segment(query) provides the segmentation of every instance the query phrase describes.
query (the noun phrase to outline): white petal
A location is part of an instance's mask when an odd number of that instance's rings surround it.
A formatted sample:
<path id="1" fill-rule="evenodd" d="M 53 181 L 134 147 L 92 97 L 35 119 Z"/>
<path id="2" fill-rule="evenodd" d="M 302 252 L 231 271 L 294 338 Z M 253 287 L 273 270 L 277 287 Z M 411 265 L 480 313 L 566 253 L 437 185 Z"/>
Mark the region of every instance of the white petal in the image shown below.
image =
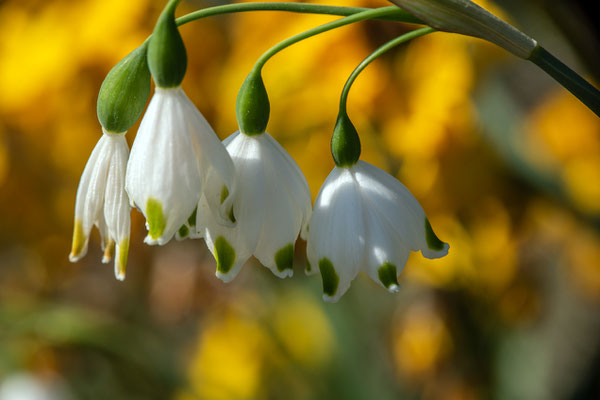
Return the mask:
<path id="1" fill-rule="evenodd" d="M 262 173 L 257 175 L 257 171 L 262 171 L 262 163 L 259 145 L 255 139 L 242 134 L 234 134 L 232 139 L 225 139 L 228 143 L 227 150 L 231 156 L 235 167 L 235 191 L 229 195 L 233 202 L 233 215 L 235 219 L 235 226 L 225 226 L 218 220 L 204 195 L 199 205 L 196 223 L 198 230 L 205 239 L 207 245 L 217 260 L 217 276 L 227 282 L 233 279 L 247 260 L 255 250 L 260 234 L 265 212 L 263 195 L 265 182 Z"/>
<path id="2" fill-rule="evenodd" d="M 255 250 L 259 240 L 265 213 L 265 200 L 264 195 L 266 187 L 263 165 L 264 150 L 261 145 L 259 137 L 250 137 L 244 134 L 239 134 L 226 146 L 235 166 L 235 174 L 236 186 L 234 195 L 233 213 L 236 220 L 236 227 L 245 241 L 246 246 L 252 254 Z"/>
<path id="3" fill-rule="evenodd" d="M 128 154 L 127 143 L 123 134 L 116 135 L 108 134 L 112 144 L 112 155 L 107 178 L 107 182 L 105 195 L 104 214 L 108 232 L 110 239 L 114 241 L 116 245 L 115 260 L 115 275 L 118 280 L 124 280 L 129 243 L 130 229 L 130 209 L 129 200 L 125 190 L 125 176 Z"/>
<path id="4" fill-rule="evenodd" d="M 283 278 L 293 276 L 293 268 L 294 246 L 303 223 L 306 218 L 303 202 L 307 200 L 310 207 L 310 194 L 303 191 L 302 181 L 306 182 L 299 169 L 295 169 L 283 155 L 285 151 L 267 134 L 263 134 L 256 139 L 261 147 L 262 167 L 256 172 L 263 175 L 264 184 L 263 203 L 259 206 L 265 209 L 263 222 L 259 240 L 254 254 L 264 266 L 270 269 L 276 276 Z M 303 197 L 299 198 L 298 193 Z"/>
<path id="5" fill-rule="evenodd" d="M 403 243 L 412 251 L 420 250 L 425 257 L 436 258 L 446 255 L 448 250 L 448 245 L 440 241 L 426 229 L 427 220 L 424 211 L 418 202 L 405 186 L 392 176 L 382 170 L 363 161 L 359 161 L 352 169 L 360 186 L 360 190 L 369 207 L 373 209 L 396 230 Z M 430 242 L 435 238 L 439 241 L 435 243 Z"/>
<path id="6" fill-rule="evenodd" d="M 74 262 L 78 260 L 86 254 L 90 232 L 92 227 L 98 220 L 103 219 L 102 214 L 102 205 L 103 205 L 107 171 L 110 160 L 110 154 L 109 150 L 110 144 L 104 134 L 97 143 L 90 156 L 82 174 L 76 196 L 75 215 L 75 227 L 73 241 L 73 248 L 69 257 L 70 261 Z"/>
<path id="7" fill-rule="evenodd" d="M 296 204 L 296 208 L 301 210 L 303 216 L 302 227 L 300 234 L 301 238 L 306 240 L 307 236 L 308 223 L 312 212 L 312 202 L 310 190 L 306 179 L 297 163 L 293 159 L 281 145 L 267 133 L 264 133 L 265 141 L 273 150 L 273 157 L 279 161 L 275 161 L 286 175 L 283 179 L 283 183 L 288 192 Z"/>
<path id="8" fill-rule="evenodd" d="M 317 198 L 311 219 L 308 242 L 313 260 L 318 261 L 312 268 L 319 268 L 323 279 L 324 293 L 323 297 L 325 301 L 336 302 L 346 291 L 364 263 L 365 234 L 361 201 L 357 183 L 350 169 L 336 167 L 325 181 Z"/>
<path id="9" fill-rule="evenodd" d="M 395 229 L 375 210 L 363 202 L 367 240 L 365 247 L 367 254 L 366 264 L 363 266 L 363 270 L 376 282 L 387 289 L 392 292 L 398 291 L 399 287 L 397 278 L 404 267 L 410 254 L 410 250 L 406 246 L 398 235 Z"/>
<path id="10" fill-rule="evenodd" d="M 190 110 L 187 99 L 180 88 L 165 89 L 157 88 L 153 97 L 143 118 L 132 148 L 127 168 L 126 189 L 131 199 L 144 214 L 149 224 L 149 233 L 144 242 L 150 244 L 163 244 L 169 241 L 174 234 L 189 217 L 199 202 L 202 184 L 202 177 L 199 171 L 196 149 L 197 145 L 197 133 L 193 130 L 195 125 L 191 121 L 198 119 Z"/>
<path id="11" fill-rule="evenodd" d="M 197 227 L 200 227 L 201 232 L 200 236 L 204 237 L 207 246 L 217 261 L 217 265 L 216 276 L 225 282 L 229 282 L 236 277 L 241 268 L 251 255 L 252 253 L 247 247 L 243 236 L 239 229 L 227 227 L 219 224 L 209 207 L 206 200 L 203 196 L 198 206 L 197 215 Z"/>
<path id="12" fill-rule="evenodd" d="M 205 183 L 210 175 L 210 182 L 204 189 L 204 193 L 210 207 L 220 218 L 221 222 L 226 224 L 230 222 L 228 217 L 232 202 L 231 199 L 220 199 L 223 192 L 223 187 L 227 187 L 227 193 L 232 194 L 234 190 L 234 185 L 235 171 L 233 163 L 224 145 L 218 138 L 213 129 L 191 101 L 180 91 L 183 106 L 185 107 L 188 118 L 189 130 L 193 134 L 195 151 L 197 155 L 198 165 L 202 178 Z"/>

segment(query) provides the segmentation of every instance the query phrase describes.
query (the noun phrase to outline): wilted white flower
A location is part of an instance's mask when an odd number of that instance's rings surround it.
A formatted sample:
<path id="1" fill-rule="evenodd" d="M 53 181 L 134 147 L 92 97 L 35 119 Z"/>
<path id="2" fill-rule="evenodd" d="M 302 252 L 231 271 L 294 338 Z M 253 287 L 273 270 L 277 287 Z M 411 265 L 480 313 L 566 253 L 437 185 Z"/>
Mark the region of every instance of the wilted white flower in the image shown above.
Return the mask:
<path id="1" fill-rule="evenodd" d="M 219 203 L 222 186 L 232 190 L 234 173 L 233 165 L 227 152 L 208 123 L 180 87 L 172 88 L 157 88 L 142 121 L 133 145 L 127 169 L 126 182 L 126 189 L 132 202 L 146 217 L 148 232 L 145 242 L 149 244 L 166 244 L 192 214 L 200 199 L 208 173 L 221 183 L 218 191 L 204 193 L 212 210 L 225 210 L 230 208 L 230 201 Z"/>
<path id="2" fill-rule="evenodd" d="M 299 233 L 305 239 L 307 223 L 311 212 L 311 198 L 307 182 L 296 162 L 288 154 L 268 133 L 250 136 L 237 132 L 225 139 L 224 143 L 235 165 L 236 189 L 232 194 L 233 204 L 231 219 L 235 219 L 236 224 L 232 227 L 223 226 L 212 217 L 204 197 L 198 208 L 196 226 L 200 235 L 204 237 L 207 244 L 217 261 L 216 275 L 226 283 L 235 277 L 246 260 L 253 255 L 277 276 L 282 278 L 291 276 L 295 242 Z"/>
<path id="3" fill-rule="evenodd" d="M 87 251 L 90 232 L 94 225 L 99 229 L 104 256 L 102 262 L 108 263 L 116 246 L 115 267 L 115 277 L 120 280 L 124 280 L 129 246 L 130 224 L 130 210 L 129 201 L 124 188 L 125 182 L 125 176 L 128 154 L 128 148 L 124 133 L 120 134 L 110 133 L 103 130 L 103 135 L 93 150 L 84 170 L 79 185 L 76 198 L 74 231 L 73 238 L 72 250 L 69 256 L 70 261 L 75 262 L 84 256 Z"/>
<path id="4" fill-rule="evenodd" d="M 449 246 L 436 237 L 420 204 L 400 182 L 385 172 L 363 161 L 359 161 L 350 167 L 335 167 L 324 183 L 317 197 L 310 223 L 307 250 L 308 261 L 307 272 L 312 273 L 319 269 L 323 280 L 324 301 L 336 302 L 347 290 L 351 282 L 361 269 L 382 286 L 391 291 L 398 291 L 397 277 L 406 264 L 410 251 L 421 251 L 426 258 L 439 258 L 447 254 Z"/>

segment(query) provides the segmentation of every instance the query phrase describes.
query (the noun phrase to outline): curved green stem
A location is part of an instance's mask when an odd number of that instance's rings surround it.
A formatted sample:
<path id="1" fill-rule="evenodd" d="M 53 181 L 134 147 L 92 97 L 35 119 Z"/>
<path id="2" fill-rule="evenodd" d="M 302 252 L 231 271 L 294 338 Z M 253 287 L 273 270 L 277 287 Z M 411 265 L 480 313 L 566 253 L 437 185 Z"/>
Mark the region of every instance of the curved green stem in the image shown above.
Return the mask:
<path id="1" fill-rule="evenodd" d="M 340 99 L 340 114 L 346 114 L 346 106 L 348 94 L 351 87 L 357 77 L 370 63 L 380 56 L 394 47 L 413 39 L 436 31 L 432 28 L 426 27 L 420 29 L 414 30 L 400 36 L 386 43 L 378 48 L 362 61 L 354 70 L 349 77 L 344 86 Z"/>
<path id="2" fill-rule="evenodd" d="M 261 55 L 255 64 L 253 71 L 260 71 L 264 65 L 273 55 L 295 43 L 318 34 L 356 22 L 365 20 L 404 14 L 402 10 L 395 6 L 390 6 L 373 9 L 368 9 L 334 21 L 313 28 L 293 36 L 280 42 Z"/>
<path id="3" fill-rule="evenodd" d="M 339 110 L 331 141 L 331 153 L 337 167 L 350 167 L 355 164 L 360 159 L 361 149 L 360 139 L 357 131 L 347 114 L 346 105 L 349 91 L 353 83 L 359 74 L 374 60 L 397 45 L 418 37 L 436 31 L 432 28 L 426 27 L 409 32 L 394 39 L 382 45 L 361 62 L 353 71 L 345 84 L 341 94 Z"/>
<path id="4" fill-rule="evenodd" d="M 538 45 L 531 55 L 529 60 L 536 64 L 576 97 L 592 111 L 600 117 L 600 91 L 597 89 L 542 47 Z"/>
<path id="5" fill-rule="evenodd" d="M 192 12 L 177 19 L 177 24 L 182 25 L 192 21 L 207 17 L 232 13 L 256 11 L 277 11 L 301 13 L 348 16 L 370 10 L 370 8 L 354 7 L 332 6 L 313 4 L 282 2 L 259 2 L 253 3 L 230 4 L 212 7 Z M 373 19 L 391 20 L 399 22 L 415 23 L 422 24 L 421 21 L 409 13 L 398 8 L 397 13 L 375 17 Z"/>

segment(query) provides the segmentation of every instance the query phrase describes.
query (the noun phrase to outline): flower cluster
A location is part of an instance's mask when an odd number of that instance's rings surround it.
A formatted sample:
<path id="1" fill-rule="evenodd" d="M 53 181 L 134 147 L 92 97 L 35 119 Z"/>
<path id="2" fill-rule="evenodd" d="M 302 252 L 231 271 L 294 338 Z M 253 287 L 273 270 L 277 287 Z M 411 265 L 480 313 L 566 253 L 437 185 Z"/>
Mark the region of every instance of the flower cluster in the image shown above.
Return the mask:
<path id="1" fill-rule="evenodd" d="M 308 184 L 297 163 L 266 131 L 270 107 L 259 69 L 252 70 L 239 93 L 236 106 L 240 130 L 221 142 L 209 124 L 181 89 L 187 62 L 185 49 L 174 20 L 175 1 L 171 1 L 160 16 L 151 39 L 127 57 L 109 73 L 99 94 L 98 114 L 104 133 L 85 167 L 77 194 L 73 248 L 70 258 L 74 262 L 85 254 L 91 227 L 96 224 L 101 234 L 106 263 L 116 247 L 115 275 L 124 280 L 129 238 L 131 207 L 135 207 L 145 216 L 148 233 L 144 241 L 151 245 L 164 245 L 172 239 L 203 238 L 216 260 L 216 276 L 226 282 L 231 281 L 252 255 L 279 278 L 292 277 L 295 243 L 298 237 L 308 240 L 307 273 L 321 272 L 325 301 L 338 301 L 361 269 L 389 291 L 398 290 L 397 278 L 411 251 L 420 251 L 427 259 L 446 255 L 449 247 L 436 237 L 419 203 L 401 183 L 384 171 L 359 160 L 360 144 L 356 131 L 345 114 L 338 121 L 332 142 L 332 152 L 337 165 L 324 183 L 317 198 L 313 212 Z M 156 89 L 143 117 L 129 156 L 124 134 L 140 116 L 149 94 L 150 73 L 156 84 Z"/>

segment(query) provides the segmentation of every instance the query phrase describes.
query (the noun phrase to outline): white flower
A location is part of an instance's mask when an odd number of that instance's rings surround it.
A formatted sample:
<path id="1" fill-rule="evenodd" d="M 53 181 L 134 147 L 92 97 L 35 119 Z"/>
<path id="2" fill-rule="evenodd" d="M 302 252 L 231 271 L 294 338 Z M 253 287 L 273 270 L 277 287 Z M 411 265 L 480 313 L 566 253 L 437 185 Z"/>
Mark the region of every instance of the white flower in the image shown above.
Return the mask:
<path id="1" fill-rule="evenodd" d="M 251 136 L 238 132 L 225 139 L 224 143 L 235 165 L 236 189 L 233 194 L 233 217 L 237 224 L 232 227 L 223 226 L 212 218 L 204 198 L 199 205 L 196 225 L 199 234 L 204 236 L 207 245 L 217 260 L 216 276 L 226 282 L 233 279 L 247 259 L 253 255 L 277 276 L 282 278 L 292 276 L 293 272 L 292 266 L 295 242 L 300 231 L 301 237 L 306 238 L 306 228 L 311 212 L 311 195 L 306 180 L 297 164 L 281 146 L 267 133 Z"/>
<path id="2" fill-rule="evenodd" d="M 81 177 L 76 197 L 74 230 L 72 250 L 69 256 L 70 261 L 75 262 L 84 256 L 87 251 L 90 232 L 94 224 L 99 229 L 104 255 L 102 262 L 106 263 L 110 261 L 113 251 L 116 246 L 115 267 L 115 277 L 120 280 L 124 280 L 129 246 L 130 224 L 130 209 L 128 197 L 124 189 L 126 168 L 128 155 L 128 148 L 124 133 L 120 134 L 109 133 L 103 130 L 104 133 L 92 152 Z"/>
<path id="3" fill-rule="evenodd" d="M 207 175 L 213 170 L 214 176 L 221 184 L 217 192 L 204 193 L 212 210 L 220 210 L 220 214 L 225 215 L 230 206 L 229 200 L 223 204 L 219 204 L 220 189 L 223 185 L 232 191 L 234 169 L 229 155 L 206 120 L 186 96 L 180 87 L 172 88 L 157 88 L 143 118 L 133 145 L 127 169 L 126 182 L 126 189 L 132 202 L 146 217 L 148 234 L 144 241 L 149 244 L 166 244 L 192 214 L 199 201 Z"/>
<path id="4" fill-rule="evenodd" d="M 371 278 L 390 291 L 398 291 L 397 276 L 406 264 L 410 251 L 421 251 L 426 258 L 438 258 L 446 255 L 449 247 L 435 236 L 420 204 L 398 180 L 380 169 L 362 161 L 358 162 L 350 167 L 335 167 L 324 183 L 317 197 L 310 223 L 307 250 L 308 261 L 307 272 L 312 273 L 319 269 L 323 279 L 324 301 L 335 302 L 346 292 L 359 270 L 363 269 Z"/>

